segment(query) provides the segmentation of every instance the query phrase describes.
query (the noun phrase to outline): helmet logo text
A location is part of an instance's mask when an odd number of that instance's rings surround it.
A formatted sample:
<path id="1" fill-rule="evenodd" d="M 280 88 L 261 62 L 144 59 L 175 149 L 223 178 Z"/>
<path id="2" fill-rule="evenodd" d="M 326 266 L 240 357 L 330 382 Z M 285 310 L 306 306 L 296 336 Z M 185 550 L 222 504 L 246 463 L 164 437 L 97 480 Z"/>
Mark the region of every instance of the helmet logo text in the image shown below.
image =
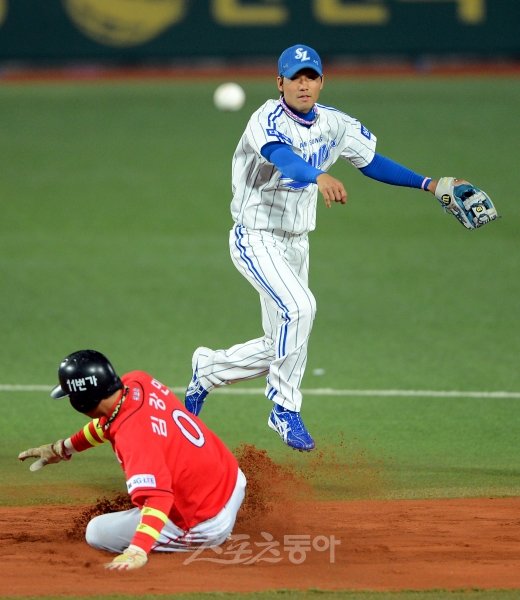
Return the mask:
<path id="1" fill-rule="evenodd" d="M 97 387 L 97 377 L 93 375 L 82 378 L 70 379 L 69 378 L 66 382 L 70 392 L 82 392 L 87 391 L 87 385 L 89 382 L 91 387 Z"/>

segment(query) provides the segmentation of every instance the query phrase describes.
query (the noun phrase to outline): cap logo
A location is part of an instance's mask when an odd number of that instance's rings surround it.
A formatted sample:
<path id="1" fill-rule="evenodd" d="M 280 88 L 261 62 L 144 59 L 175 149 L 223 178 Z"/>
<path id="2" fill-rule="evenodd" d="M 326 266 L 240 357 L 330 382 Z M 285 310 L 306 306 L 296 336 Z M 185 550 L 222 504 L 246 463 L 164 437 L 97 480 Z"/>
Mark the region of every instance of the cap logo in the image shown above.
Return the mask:
<path id="1" fill-rule="evenodd" d="M 295 58 L 300 61 L 303 62 L 311 60 L 308 54 L 308 51 L 303 49 L 304 48 L 297 48 L 295 54 Z"/>
<path id="2" fill-rule="evenodd" d="M 306 68 L 316 71 L 321 78 L 322 70 L 321 59 L 314 49 L 303 44 L 292 46 L 283 51 L 278 60 L 278 64 L 279 74 L 283 77 L 292 78 L 298 72 Z"/>
<path id="3" fill-rule="evenodd" d="M 68 379 L 66 383 L 70 392 L 82 392 L 87 391 L 87 382 L 93 387 L 97 387 L 97 377 L 93 375 L 94 376 L 88 376 L 84 378 Z"/>

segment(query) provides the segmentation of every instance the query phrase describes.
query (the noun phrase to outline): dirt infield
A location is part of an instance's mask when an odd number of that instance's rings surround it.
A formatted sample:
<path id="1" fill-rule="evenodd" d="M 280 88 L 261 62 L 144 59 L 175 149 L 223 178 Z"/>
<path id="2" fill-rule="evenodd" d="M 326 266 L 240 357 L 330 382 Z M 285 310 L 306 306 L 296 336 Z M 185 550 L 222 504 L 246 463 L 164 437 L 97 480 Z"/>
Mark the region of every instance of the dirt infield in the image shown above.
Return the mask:
<path id="1" fill-rule="evenodd" d="M 134 595 L 202 591 L 254 591 L 270 589 L 361 589 L 384 590 L 446 588 L 520 588 L 520 498 L 498 499 L 487 498 L 432 501 L 404 501 L 300 502 L 292 508 L 287 528 L 276 514 L 262 523 L 263 534 L 255 527 L 237 526 L 235 540 L 223 546 L 219 553 L 209 549 L 200 554 L 183 554 L 153 555 L 145 568 L 137 572 L 117 573 L 103 571 L 102 566 L 111 556 L 89 548 L 83 541 L 70 538 L 67 533 L 78 514 L 78 508 L 62 507 L 0 508 L 0 550 L 2 557 L 2 589 L 4 595 L 49 595 L 123 593 Z"/>
<path id="2" fill-rule="evenodd" d="M 102 564 L 111 560 L 111 555 L 89 548 L 82 538 L 86 523 L 94 514 L 127 508 L 128 497 L 102 498 L 93 506 L 0 507 L 0 553 L 2 557 L 2 591 L 4 595 L 52 596 L 120 593 L 133 595 L 209 591 L 239 592 L 281 589 L 360 589 L 382 590 L 496 588 L 520 589 L 520 498 L 485 498 L 477 499 L 369 501 L 333 501 L 320 499 L 308 476 L 290 467 L 274 463 L 266 452 L 246 444 L 235 451 L 248 480 L 246 500 L 239 514 L 232 539 L 220 548 L 181 554 L 153 554 L 144 569 L 129 573 L 106 572 Z M 318 454 L 314 467 L 323 472 L 324 465 Z M 327 476 L 340 479 L 340 470 Z"/>

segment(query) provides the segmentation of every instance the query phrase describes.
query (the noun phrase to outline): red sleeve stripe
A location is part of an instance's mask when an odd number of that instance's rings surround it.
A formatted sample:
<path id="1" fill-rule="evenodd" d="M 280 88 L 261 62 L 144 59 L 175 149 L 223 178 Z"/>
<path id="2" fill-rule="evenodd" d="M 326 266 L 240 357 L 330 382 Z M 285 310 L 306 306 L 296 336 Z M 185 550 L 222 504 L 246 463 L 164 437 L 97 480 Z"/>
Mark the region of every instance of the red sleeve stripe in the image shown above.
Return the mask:
<path id="1" fill-rule="evenodd" d="M 99 419 L 95 419 L 83 427 L 83 429 L 71 436 L 71 442 L 75 450 L 79 452 L 90 448 L 96 446 L 100 445 L 106 441 L 102 428 L 99 423 Z"/>
<path id="2" fill-rule="evenodd" d="M 141 522 L 138 526 L 136 530 L 136 534 L 145 534 L 149 536 L 153 539 L 153 541 L 157 540 L 160 535 L 160 531 L 159 531 L 148 525 Z"/>
<path id="3" fill-rule="evenodd" d="M 141 511 L 141 520 L 137 528 L 131 543 L 138 546 L 148 553 L 152 548 L 155 541 L 157 540 L 164 525 L 168 519 L 168 516 L 160 510 L 145 506 Z"/>
<path id="4" fill-rule="evenodd" d="M 92 446 L 100 445 L 106 441 L 103 431 L 98 419 L 94 419 L 84 427 L 85 436 Z"/>

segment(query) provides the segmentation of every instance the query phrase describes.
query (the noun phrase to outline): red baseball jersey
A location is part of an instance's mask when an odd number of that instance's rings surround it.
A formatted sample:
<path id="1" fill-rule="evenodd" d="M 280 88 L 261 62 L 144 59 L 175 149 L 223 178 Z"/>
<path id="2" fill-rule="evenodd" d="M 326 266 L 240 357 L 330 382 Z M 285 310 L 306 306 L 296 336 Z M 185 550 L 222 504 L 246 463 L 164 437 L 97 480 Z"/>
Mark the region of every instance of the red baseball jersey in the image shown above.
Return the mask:
<path id="1" fill-rule="evenodd" d="M 156 509 L 167 515 L 176 525 L 185 530 L 218 514 L 229 499 L 235 487 L 238 471 L 238 461 L 220 439 L 199 419 L 187 411 L 171 390 L 148 374 L 141 371 L 132 371 L 121 378 L 128 391 L 113 422 L 104 418 L 93 421 L 71 438 L 74 448 L 79 451 L 109 440 L 126 475 L 127 488 L 133 503 L 140 508 Z"/>

